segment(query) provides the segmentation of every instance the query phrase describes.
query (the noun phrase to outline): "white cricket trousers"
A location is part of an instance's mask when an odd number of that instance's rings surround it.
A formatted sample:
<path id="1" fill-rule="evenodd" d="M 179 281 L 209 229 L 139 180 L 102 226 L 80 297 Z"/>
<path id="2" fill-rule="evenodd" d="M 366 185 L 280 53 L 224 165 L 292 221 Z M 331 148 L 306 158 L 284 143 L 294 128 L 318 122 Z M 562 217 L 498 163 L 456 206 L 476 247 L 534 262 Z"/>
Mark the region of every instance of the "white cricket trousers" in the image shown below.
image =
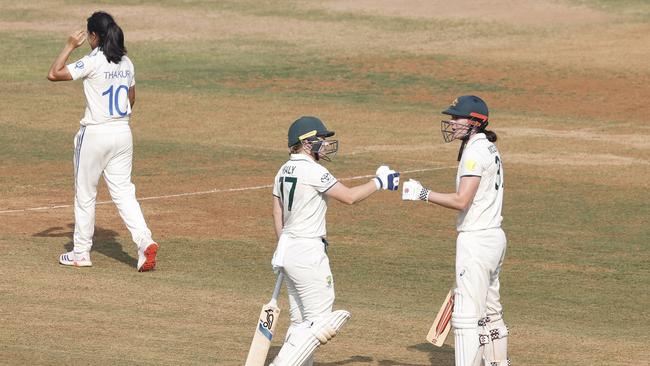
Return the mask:
<path id="1" fill-rule="evenodd" d="M 455 334 L 455 354 L 456 366 L 479 365 L 481 356 L 477 356 L 480 346 L 478 320 L 484 317 L 497 315 L 501 318 L 502 308 L 499 291 L 500 287 L 499 274 L 505 257 L 506 247 L 506 239 L 505 234 L 501 228 L 494 228 L 484 230 L 468 232 L 460 232 L 457 238 L 456 249 L 456 284 L 454 309 L 452 315 L 452 324 Z"/>
<path id="2" fill-rule="evenodd" d="M 335 299 L 334 284 L 328 257 L 325 250 L 325 245 L 321 238 L 291 238 L 283 237 L 285 248 L 283 259 L 283 270 L 285 274 L 285 281 L 289 298 L 291 324 L 287 332 L 286 340 L 290 337 L 305 337 L 311 323 L 332 312 L 333 303 Z M 314 358 L 310 358 L 302 365 L 306 366 L 312 364 Z M 280 354 L 284 353 L 281 348 Z"/>
<path id="3" fill-rule="evenodd" d="M 76 136 L 74 144 L 75 198 L 74 202 L 75 226 L 73 241 L 75 253 L 87 252 L 91 250 L 95 223 L 95 211 L 97 188 L 100 176 L 103 175 L 113 201 L 116 205 L 120 215 L 131 234 L 133 240 L 138 247 L 143 247 L 153 242 L 150 231 L 147 226 L 140 207 L 135 195 L 135 187 L 131 181 L 133 147 L 131 130 L 127 122 L 120 122 L 98 125 L 82 126 Z"/>

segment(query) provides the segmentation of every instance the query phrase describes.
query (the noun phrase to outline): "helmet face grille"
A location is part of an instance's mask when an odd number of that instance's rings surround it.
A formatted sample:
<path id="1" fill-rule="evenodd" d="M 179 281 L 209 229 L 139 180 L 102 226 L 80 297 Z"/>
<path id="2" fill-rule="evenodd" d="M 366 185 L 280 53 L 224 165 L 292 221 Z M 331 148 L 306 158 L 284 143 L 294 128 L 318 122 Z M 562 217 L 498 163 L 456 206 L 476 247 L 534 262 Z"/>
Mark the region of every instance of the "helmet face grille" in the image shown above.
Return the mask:
<path id="1" fill-rule="evenodd" d="M 441 121 L 441 130 L 444 142 L 448 143 L 454 140 L 453 135 L 454 134 L 451 125 L 453 125 L 451 121 L 450 121 L 445 120 Z"/>
<path id="2" fill-rule="evenodd" d="M 311 142 L 312 144 L 311 151 L 314 156 L 317 160 L 322 159 L 326 161 L 330 161 L 337 154 L 338 150 L 338 140 L 319 140 Z"/>
<path id="3" fill-rule="evenodd" d="M 451 120 L 442 120 L 441 123 L 441 129 L 443 140 L 447 143 L 451 142 L 456 139 L 462 139 L 466 138 L 470 134 L 473 129 L 472 125 L 469 125 Z M 463 134 L 460 137 L 459 134 Z"/>

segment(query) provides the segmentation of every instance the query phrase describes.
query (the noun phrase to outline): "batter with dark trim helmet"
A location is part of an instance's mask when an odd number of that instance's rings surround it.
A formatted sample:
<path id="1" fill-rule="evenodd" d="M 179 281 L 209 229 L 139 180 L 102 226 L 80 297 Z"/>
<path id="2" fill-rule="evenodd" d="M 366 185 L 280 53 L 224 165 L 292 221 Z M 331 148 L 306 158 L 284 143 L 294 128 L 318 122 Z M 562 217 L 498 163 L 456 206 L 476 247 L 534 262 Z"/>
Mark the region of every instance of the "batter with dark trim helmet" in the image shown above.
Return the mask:
<path id="1" fill-rule="evenodd" d="M 485 133 L 487 138 L 490 142 L 494 142 L 498 139 L 495 133 L 486 129 L 489 123 L 489 111 L 486 103 L 480 97 L 472 95 L 464 95 L 455 99 L 449 107 L 440 113 L 451 116 L 451 120 L 445 120 L 441 121 L 441 130 L 444 141 L 448 143 L 457 139 L 462 141 L 458 156 L 458 162 L 460 160 L 463 150 L 470 136 L 474 133 Z"/>
<path id="2" fill-rule="evenodd" d="M 338 150 L 338 140 L 327 140 L 325 139 L 332 136 L 336 133 L 333 131 L 329 131 L 324 124 L 319 118 L 311 116 L 303 116 L 292 123 L 288 131 L 288 147 L 294 150 L 303 146 L 307 147 L 316 161 L 322 159 L 328 161 L 335 156 Z"/>

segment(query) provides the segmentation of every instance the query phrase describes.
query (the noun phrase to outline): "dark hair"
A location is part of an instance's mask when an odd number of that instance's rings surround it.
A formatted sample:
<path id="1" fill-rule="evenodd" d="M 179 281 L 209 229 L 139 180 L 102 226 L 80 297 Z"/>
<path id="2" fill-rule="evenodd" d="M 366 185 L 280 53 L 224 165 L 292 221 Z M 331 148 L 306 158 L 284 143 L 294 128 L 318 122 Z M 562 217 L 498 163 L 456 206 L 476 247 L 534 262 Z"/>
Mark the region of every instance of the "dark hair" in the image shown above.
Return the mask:
<path id="1" fill-rule="evenodd" d="M 497 140 L 497 134 L 494 132 L 490 130 L 484 130 L 483 133 L 485 133 L 487 139 L 491 142 L 496 142 Z"/>
<path id="2" fill-rule="evenodd" d="M 124 45 L 124 36 L 122 30 L 115 22 L 112 16 L 105 12 L 99 11 L 92 14 L 87 20 L 87 29 L 89 33 L 95 33 L 99 38 L 99 46 L 108 61 L 115 63 L 119 63 L 127 51 Z"/>

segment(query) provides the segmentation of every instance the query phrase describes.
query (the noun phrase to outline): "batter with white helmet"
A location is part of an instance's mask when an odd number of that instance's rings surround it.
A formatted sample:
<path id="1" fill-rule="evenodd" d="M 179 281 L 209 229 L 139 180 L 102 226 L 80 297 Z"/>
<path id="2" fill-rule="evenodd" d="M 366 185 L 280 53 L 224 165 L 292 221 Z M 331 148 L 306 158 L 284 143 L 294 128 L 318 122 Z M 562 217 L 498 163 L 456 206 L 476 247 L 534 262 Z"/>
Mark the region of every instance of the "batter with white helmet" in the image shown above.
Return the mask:
<path id="1" fill-rule="evenodd" d="M 305 116 L 298 119 L 290 127 L 288 133 L 288 146 L 290 150 L 290 158 L 279 170 L 275 178 L 273 192 L 273 214 L 278 243 L 272 261 L 274 271 L 283 271 L 289 297 L 291 323 L 284 344 L 272 364 L 276 366 L 290 366 L 311 365 L 313 361 L 312 355 L 316 348 L 331 339 L 350 317 L 350 313 L 344 310 L 332 311 L 334 299 L 334 283 L 327 254 L 326 223 L 327 199 L 330 197 L 347 204 L 353 204 L 367 198 L 379 189 L 398 190 L 399 174 L 386 166 L 378 167 L 375 178 L 364 184 L 349 188 L 339 181 L 323 166 L 318 163 L 322 160 L 329 161 L 338 151 L 338 141 L 326 139 L 334 135 L 334 131 L 328 131 L 321 119 Z"/>
<path id="2" fill-rule="evenodd" d="M 510 364 L 507 354 L 507 343 L 508 329 L 504 322 L 499 292 L 500 288 L 499 276 L 506 252 L 506 236 L 501 228 L 504 174 L 500 153 L 494 143 L 497 139 L 496 133 L 486 130 L 488 123 L 488 109 L 486 103 L 479 97 L 468 95 L 457 98 L 443 113 L 451 116 L 450 120 L 442 121 L 442 132 L 445 141 L 462 140 L 458 156 L 459 163 L 456 181 L 456 193 L 438 193 L 423 187 L 417 180 L 406 181 L 403 186 L 403 200 L 421 200 L 458 210 L 457 227 L 458 235 L 456 245 L 456 282 L 454 305 L 451 322 L 455 335 L 455 366 L 477 366 L 483 364 L 490 366 L 505 366 Z"/>
<path id="3" fill-rule="evenodd" d="M 59 262 L 63 265 L 82 267 L 92 266 L 90 254 L 95 221 L 95 206 L 99 177 L 103 175 L 112 198 L 138 249 L 137 271 L 142 272 L 151 270 L 155 268 L 158 245 L 152 238 L 135 195 L 135 187 L 131 181 L 133 146 L 129 121 L 135 99 L 135 75 L 133 63 L 126 55 L 123 32 L 111 15 L 104 12 L 95 12 L 87 20 L 87 29 L 73 33 L 51 67 L 47 78 L 52 81 L 83 80 L 86 107 L 84 117 L 80 120 L 81 127 L 75 138 L 74 148 L 75 198 L 74 202 L 75 226 L 72 251 L 60 255 Z M 65 65 L 73 50 L 81 46 L 87 38 L 92 51 L 74 63 Z"/>

